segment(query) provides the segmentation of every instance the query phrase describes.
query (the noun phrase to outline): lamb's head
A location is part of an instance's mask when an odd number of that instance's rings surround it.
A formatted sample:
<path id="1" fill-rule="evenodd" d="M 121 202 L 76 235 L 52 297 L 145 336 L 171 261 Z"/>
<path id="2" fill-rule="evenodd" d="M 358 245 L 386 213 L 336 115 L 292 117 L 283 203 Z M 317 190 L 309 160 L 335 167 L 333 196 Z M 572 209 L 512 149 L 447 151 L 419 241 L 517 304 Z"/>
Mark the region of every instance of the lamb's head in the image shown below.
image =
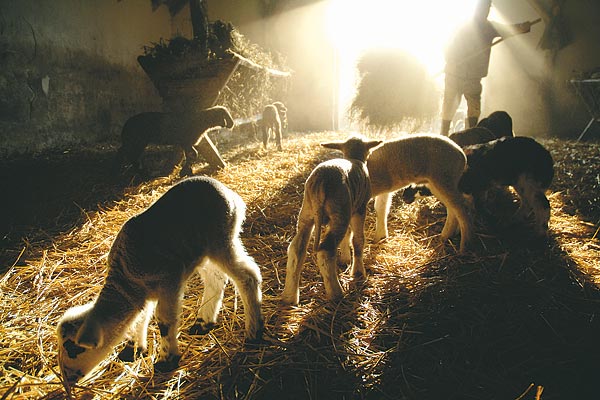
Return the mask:
<path id="1" fill-rule="evenodd" d="M 514 136 L 513 129 L 513 122 L 511 116 L 505 111 L 494 111 L 488 116 L 480 121 L 477 126 L 487 128 L 494 134 L 496 138 L 509 137 Z"/>
<path id="2" fill-rule="evenodd" d="M 215 126 L 219 126 L 230 129 L 234 127 L 235 123 L 229 111 L 226 107 L 222 106 L 216 106 L 205 110 L 209 115 L 209 119 Z"/>
<path id="3" fill-rule="evenodd" d="M 113 349 L 109 346 L 105 346 L 102 328 L 96 324 L 88 317 L 94 305 L 94 302 L 84 305 L 71 308 L 64 314 L 59 323 L 57 328 L 58 346 L 58 360 L 60 369 L 67 391 L 71 386 L 91 372 L 108 354 Z"/>
<path id="4" fill-rule="evenodd" d="M 339 150 L 344 154 L 344 158 L 349 159 L 355 159 L 364 162 L 366 161 L 371 151 L 384 142 L 380 140 L 368 140 L 361 136 L 353 136 L 342 142 L 333 142 L 321 143 L 322 147 Z"/>
<path id="5" fill-rule="evenodd" d="M 282 102 L 278 101 L 275 102 L 271 104 L 277 108 L 280 119 L 282 126 L 283 129 L 287 129 L 287 108 Z"/>
<path id="6" fill-rule="evenodd" d="M 222 123 L 224 128 L 228 128 L 231 129 L 236 124 L 233 122 L 233 118 L 229 112 L 230 111 L 226 108 L 222 106 L 218 107 L 219 113 L 219 119 L 220 119 Z"/>

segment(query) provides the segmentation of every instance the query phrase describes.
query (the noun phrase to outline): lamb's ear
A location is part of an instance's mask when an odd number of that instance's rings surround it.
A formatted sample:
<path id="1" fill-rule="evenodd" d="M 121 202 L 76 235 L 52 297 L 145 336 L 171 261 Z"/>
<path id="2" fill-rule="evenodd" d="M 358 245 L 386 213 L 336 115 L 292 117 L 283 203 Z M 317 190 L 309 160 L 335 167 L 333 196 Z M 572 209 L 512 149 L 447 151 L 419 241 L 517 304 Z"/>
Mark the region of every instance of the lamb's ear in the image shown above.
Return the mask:
<path id="1" fill-rule="evenodd" d="M 382 144 L 384 142 L 381 140 L 374 140 L 370 141 L 367 141 L 365 144 L 368 149 L 372 149 Z"/>
<path id="2" fill-rule="evenodd" d="M 92 348 L 92 349 L 101 347 L 103 344 L 103 330 L 99 323 L 92 318 L 88 317 L 84 322 L 80 328 L 74 341 L 79 345 L 86 348 Z"/>
<path id="3" fill-rule="evenodd" d="M 330 142 L 326 143 L 322 143 L 320 144 L 321 146 L 326 148 L 338 150 L 342 150 L 342 146 L 346 143 L 344 142 Z"/>

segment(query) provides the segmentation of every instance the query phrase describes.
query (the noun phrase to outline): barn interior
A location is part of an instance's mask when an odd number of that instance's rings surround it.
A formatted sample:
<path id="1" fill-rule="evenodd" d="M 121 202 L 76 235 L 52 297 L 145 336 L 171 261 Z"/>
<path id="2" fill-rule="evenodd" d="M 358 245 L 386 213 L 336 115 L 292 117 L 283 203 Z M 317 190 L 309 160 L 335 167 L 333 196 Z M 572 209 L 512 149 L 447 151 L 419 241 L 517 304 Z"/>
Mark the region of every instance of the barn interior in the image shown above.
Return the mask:
<path id="1" fill-rule="evenodd" d="M 389 219 L 390 236 L 374 244 L 375 218 L 372 202 L 368 205 L 364 261 L 369 277 L 361 283 L 340 267 L 344 298 L 328 302 L 311 245 L 307 253 L 298 306 L 284 306 L 280 300 L 285 280 L 288 245 L 294 237 L 306 179 L 318 163 L 341 156 L 320 146 L 320 142 L 343 139 L 353 132 L 385 140 L 424 132 L 439 133 L 444 79 L 444 47 L 453 31 L 468 19 L 477 1 L 301 0 L 114 0 L 101 2 L 9 0 L 0 2 L 0 175 L 4 188 L 0 201 L 0 330 L 0 393 L 3 399 L 99 398 L 398 399 L 537 399 L 596 398 L 598 391 L 595 379 L 599 356 L 600 246 L 600 50 L 600 4 L 593 1 L 543 0 L 493 0 L 489 19 L 508 24 L 536 20 L 529 33 L 504 39 L 492 46 L 489 73 L 483 80 L 482 117 L 501 109 L 512 115 L 514 135 L 532 137 L 551 152 L 555 174 L 547 194 L 552 212 L 547 236 L 533 238 L 526 225 L 509 222 L 520 202 L 513 189 L 496 194 L 491 215 L 476 216 L 473 250 L 459 255 L 457 237 L 444 244 L 438 240 L 447 214 L 436 197 L 424 196 L 410 203 L 395 195 Z M 216 328 L 204 336 L 188 333 L 201 302 L 203 283 L 198 275 L 187 282 L 179 341 L 182 357 L 178 368 L 166 374 L 153 370 L 159 352 L 160 332 L 154 320 L 149 326 L 148 354 L 128 363 L 117 358 L 121 344 L 85 379 L 67 392 L 58 367 L 56 325 L 67 309 L 96 299 L 105 279 L 107 255 L 119 230 L 128 219 L 142 212 L 182 178 L 181 154 L 176 146 L 150 145 L 143 154 L 144 171 L 114 169 L 124 123 L 141 112 L 169 112 L 183 120 L 190 113 L 216 105 L 228 107 L 236 126 L 200 132 L 191 174 L 215 177 L 240 195 L 248 207 L 241 240 L 261 269 L 264 342 L 254 347 L 244 343 L 244 308 L 234 287 L 228 284 Z M 262 144 L 260 126 L 264 105 L 281 100 L 288 107 L 282 150 Z M 374 67 L 383 79 L 362 99 L 361 65 Z M 452 128 L 464 127 L 466 105 L 461 103 Z M 419 72 L 419 79 L 404 65 L 407 53 Z M 426 99 L 430 108 L 414 108 Z M 370 114 L 372 104 L 384 114 Z"/>

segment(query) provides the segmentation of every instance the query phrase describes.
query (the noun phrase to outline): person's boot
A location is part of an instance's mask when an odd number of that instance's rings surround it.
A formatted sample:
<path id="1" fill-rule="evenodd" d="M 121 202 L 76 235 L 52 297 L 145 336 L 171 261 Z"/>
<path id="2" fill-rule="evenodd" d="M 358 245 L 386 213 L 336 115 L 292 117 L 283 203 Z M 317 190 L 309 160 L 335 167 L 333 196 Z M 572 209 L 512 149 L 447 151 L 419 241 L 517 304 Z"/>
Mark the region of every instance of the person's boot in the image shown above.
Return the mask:
<path id="1" fill-rule="evenodd" d="M 451 121 L 449 120 L 442 120 L 441 125 L 441 131 L 440 133 L 445 136 L 448 136 L 450 128 Z"/>
<path id="2" fill-rule="evenodd" d="M 466 121 L 466 124 L 468 128 L 472 128 L 476 126 L 478 122 L 478 117 L 468 117 Z"/>

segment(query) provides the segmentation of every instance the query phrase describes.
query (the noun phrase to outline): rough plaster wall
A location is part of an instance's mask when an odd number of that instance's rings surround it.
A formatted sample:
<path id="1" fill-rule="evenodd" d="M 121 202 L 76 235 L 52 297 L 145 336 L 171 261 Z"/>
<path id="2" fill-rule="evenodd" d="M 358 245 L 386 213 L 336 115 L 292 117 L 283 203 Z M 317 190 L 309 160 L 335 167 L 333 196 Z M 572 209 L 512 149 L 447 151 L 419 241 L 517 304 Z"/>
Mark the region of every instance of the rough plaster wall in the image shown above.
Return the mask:
<path id="1" fill-rule="evenodd" d="M 160 109 L 160 99 L 151 83 L 138 65 L 136 59 L 145 45 L 171 35 L 170 17 L 166 8 L 162 7 L 152 13 L 149 0 L 58 0 L 54 1 L 14 0 L 0 2 L 0 156 L 19 154 L 33 154 L 48 150 L 61 150 L 73 146 L 117 139 L 122 125 L 128 116 L 141 111 Z"/>
<path id="2" fill-rule="evenodd" d="M 596 0 L 565 1 L 564 14 L 571 31 L 573 43 L 559 51 L 553 63 L 549 52 L 541 50 L 537 47 L 545 26 L 544 21 L 534 26 L 531 33 L 510 39 L 493 48 L 489 75 L 484 82 L 483 115 L 498 109 L 504 109 L 513 116 L 515 132 L 520 135 L 543 136 L 557 136 L 569 139 L 576 138 L 588 122 L 590 118 L 585 106 L 576 94 L 568 81 L 580 72 L 600 67 L 600 46 L 597 41 L 600 36 L 600 3 Z M 518 0 L 497 0 L 493 3 L 501 11 L 508 21 L 514 23 L 526 20 L 533 20 L 539 17 L 526 1 Z"/>

